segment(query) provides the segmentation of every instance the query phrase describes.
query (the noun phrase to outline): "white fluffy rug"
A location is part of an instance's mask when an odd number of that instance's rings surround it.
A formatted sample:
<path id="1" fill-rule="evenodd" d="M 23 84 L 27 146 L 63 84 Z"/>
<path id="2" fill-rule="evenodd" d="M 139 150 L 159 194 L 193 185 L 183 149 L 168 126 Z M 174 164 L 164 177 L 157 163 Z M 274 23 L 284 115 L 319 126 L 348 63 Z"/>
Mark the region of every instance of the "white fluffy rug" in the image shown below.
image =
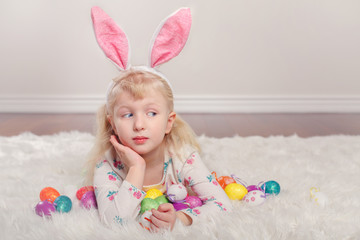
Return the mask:
<path id="1" fill-rule="evenodd" d="M 160 234 L 152 234 L 142 229 L 139 225 L 132 222 L 122 228 L 108 229 L 100 224 L 96 210 L 87 210 L 80 208 L 75 197 L 76 190 L 82 186 L 83 173 L 82 168 L 86 155 L 92 144 L 93 136 L 89 134 L 76 132 L 65 132 L 57 135 L 39 136 L 27 133 L 12 137 L 0 137 L 0 239 L 179 239 L 360 239 L 360 136 L 336 136 L 301 138 L 296 136 L 286 137 L 238 137 L 218 139 L 201 136 L 199 140 L 203 148 L 203 159 L 210 169 L 217 171 L 218 175 L 229 175 L 234 173 L 249 184 L 256 184 L 261 181 L 275 180 L 281 184 L 281 192 L 278 196 L 270 198 L 261 206 L 252 207 L 238 201 L 234 203 L 235 211 L 229 215 L 219 216 L 215 220 L 188 227 L 177 225 L 173 231 Z M 51 220 L 43 219 L 35 214 L 34 208 L 39 200 L 40 190 L 47 186 L 52 186 L 73 199 L 73 209 L 67 214 L 54 214 Z M 310 187 L 319 187 L 329 200 L 326 206 L 320 206 L 310 200 Z"/>

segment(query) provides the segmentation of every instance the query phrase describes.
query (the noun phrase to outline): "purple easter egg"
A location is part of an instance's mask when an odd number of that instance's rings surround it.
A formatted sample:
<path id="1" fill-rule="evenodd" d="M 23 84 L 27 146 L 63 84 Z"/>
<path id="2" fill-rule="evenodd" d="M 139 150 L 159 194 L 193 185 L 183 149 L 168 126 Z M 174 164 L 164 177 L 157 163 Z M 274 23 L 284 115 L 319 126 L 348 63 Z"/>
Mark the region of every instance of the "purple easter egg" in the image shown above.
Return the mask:
<path id="1" fill-rule="evenodd" d="M 84 193 L 82 197 L 81 198 L 80 205 L 84 208 L 88 209 L 93 208 L 91 207 L 97 208 L 97 204 L 96 199 L 94 192 L 95 191 L 89 191 L 85 193 Z"/>
<path id="2" fill-rule="evenodd" d="M 185 199 L 186 203 L 188 203 L 190 208 L 192 209 L 198 207 L 202 206 L 203 204 L 200 198 L 196 196 L 187 196 Z"/>
<path id="3" fill-rule="evenodd" d="M 260 190 L 261 192 L 261 188 L 256 185 L 251 185 L 247 186 L 248 193 L 249 192 L 256 190 Z"/>
<path id="4" fill-rule="evenodd" d="M 56 211 L 55 206 L 53 204 L 46 200 L 42 201 L 41 201 L 36 205 L 35 210 L 36 214 L 42 217 L 42 216 L 51 217 L 51 214 Z"/>
<path id="5" fill-rule="evenodd" d="M 179 211 L 184 209 L 189 208 L 188 204 L 182 203 L 173 203 L 173 205 L 176 211 Z"/>

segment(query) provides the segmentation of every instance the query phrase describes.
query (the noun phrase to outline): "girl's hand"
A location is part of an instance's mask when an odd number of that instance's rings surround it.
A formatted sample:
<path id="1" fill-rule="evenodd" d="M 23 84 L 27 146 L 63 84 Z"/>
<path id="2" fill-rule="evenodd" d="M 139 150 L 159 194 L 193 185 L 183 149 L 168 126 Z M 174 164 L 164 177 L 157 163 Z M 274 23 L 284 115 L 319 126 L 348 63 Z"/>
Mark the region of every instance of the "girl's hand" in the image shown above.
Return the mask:
<path id="1" fill-rule="evenodd" d="M 172 230 L 176 221 L 176 212 L 172 204 L 168 203 L 163 203 L 165 204 L 161 204 L 158 208 L 158 210 L 152 209 L 152 217 L 151 215 L 150 219 L 152 222 L 150 226 L 151 230 L 155 232 L 159 232 L 162 229 L 167 229 Z"/>
<path id="2" fill-rule="evenodd" d="M 143 187 L 144 178 L 146 166 L 146 162 L 145 161 L 140 155 L 130 148 L 123 145 L 119 143 L 114 135 L 112 135 L 110 139 L 110 141 L 114 147 L 118 156 L 119 156 L 122 162 L 129 168 L 128 173 L 125 179 L 131 184 L 139 189 L 142 189 Z"/>
<path id="3" fill-rule="evenodd" d="M 114 147 L 118 156 L 119 156 L 122 162 L 129 168 L 135 167 L 138 166 L 145 166 L 145 161 L 140 155 L 130 148 L 123 145 L 118 142 L 117 138 L 113 135 L 112 135 L 110 139 L 110 141 Z"/>

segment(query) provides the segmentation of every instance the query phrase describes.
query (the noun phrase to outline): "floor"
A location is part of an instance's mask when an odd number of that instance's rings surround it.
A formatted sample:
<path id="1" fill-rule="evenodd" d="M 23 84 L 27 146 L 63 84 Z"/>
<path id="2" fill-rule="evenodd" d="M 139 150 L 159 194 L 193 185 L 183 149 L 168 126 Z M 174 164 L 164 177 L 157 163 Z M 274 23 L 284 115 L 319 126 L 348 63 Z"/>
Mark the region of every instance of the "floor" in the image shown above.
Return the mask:
<path id="1" fill-rule="evenodd" d="M 274 135 L 282 135 L 287 136 L 295 134 L 301 137 L 321 136 L 337 134 L 354 135 L 360 135 L 360 114 L 316 114 L 312 113 L 310 114 L 181 114 L 182 118 L 189 123 L 198 135 L 206 135 L 212 137 L 231 137 L 235 135 L 244 136 L 262 136 L 266 137 Z M 77 131 L 94 133 L 96 119 L 94 114 L 29 114 L 7 113 L 0 113 L 0 136 L 10 136 L 17 135 L 25 131 L 29 131 L 38 135 L 45 135 L 54 134 L 63 131 L 68 131 L 77 130 Z"/>

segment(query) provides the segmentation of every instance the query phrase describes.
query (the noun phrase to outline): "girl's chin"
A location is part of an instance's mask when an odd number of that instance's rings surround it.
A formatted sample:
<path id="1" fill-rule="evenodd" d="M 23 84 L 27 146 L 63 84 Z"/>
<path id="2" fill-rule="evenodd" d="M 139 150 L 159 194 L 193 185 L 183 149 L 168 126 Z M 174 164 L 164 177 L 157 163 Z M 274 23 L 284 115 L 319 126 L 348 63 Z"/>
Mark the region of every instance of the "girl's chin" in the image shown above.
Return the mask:
<path id="1" fill-rule="evenodd" d="M 138 154 L 142 156 L 143 155 L 145 155 L 149 153 L 150 151 L 146 149 L 143 148 L 145 147 L 133 146 L 129 146 L 129 148 L 130 148 Z"/>

